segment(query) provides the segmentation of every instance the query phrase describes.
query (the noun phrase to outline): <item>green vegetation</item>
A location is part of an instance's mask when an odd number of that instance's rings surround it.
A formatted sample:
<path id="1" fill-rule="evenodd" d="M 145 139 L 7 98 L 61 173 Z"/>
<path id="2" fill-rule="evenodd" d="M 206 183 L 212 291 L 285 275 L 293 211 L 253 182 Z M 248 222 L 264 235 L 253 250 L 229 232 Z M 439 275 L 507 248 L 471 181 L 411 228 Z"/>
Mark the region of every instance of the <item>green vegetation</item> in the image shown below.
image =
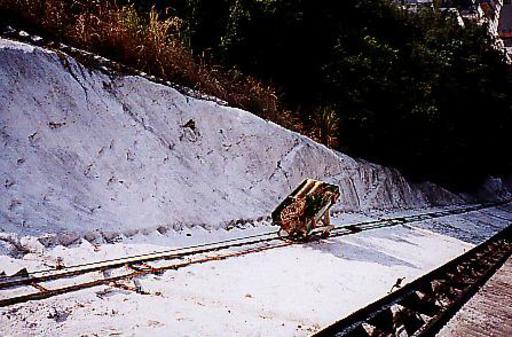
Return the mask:
<path id="1" fill-rule="evenodd" d="M 70 1 L 0 0 L 0 8 L 5 16 L 72 43 L 219 97 L 229 102 L 350 154 L 397 167 L 416 179 L 431 179 L 460 187 L 468 187 L 488 175 L 511 173 L 512 160 L 507 154 L 512 128 L 512 83 L 503 52 L 495 48 L 485 26 L 468 23 L 461 28 L 451 13 L 435 13 L 427 10 L 414 14 L 399 10 L 387 0 L 346 0 L 342 1 L 302 0 L 287 1 L 271 0 L 137 0 L 134 5 L 129 1 Z"/>

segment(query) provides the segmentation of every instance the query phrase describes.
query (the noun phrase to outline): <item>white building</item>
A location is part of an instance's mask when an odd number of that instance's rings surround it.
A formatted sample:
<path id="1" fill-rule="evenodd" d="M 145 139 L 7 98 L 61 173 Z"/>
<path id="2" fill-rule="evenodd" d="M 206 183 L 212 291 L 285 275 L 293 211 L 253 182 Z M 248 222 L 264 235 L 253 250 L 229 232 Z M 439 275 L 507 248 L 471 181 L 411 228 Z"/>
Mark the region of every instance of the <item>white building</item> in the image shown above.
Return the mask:
<path id="1" fill-rule="evenodd" d="M 395 3 L 402 8 L 413 12 L 417 12 L 418 9 L 423 8 L 432 8 L 433 10 L 433 0 L 394 0 Z"/>

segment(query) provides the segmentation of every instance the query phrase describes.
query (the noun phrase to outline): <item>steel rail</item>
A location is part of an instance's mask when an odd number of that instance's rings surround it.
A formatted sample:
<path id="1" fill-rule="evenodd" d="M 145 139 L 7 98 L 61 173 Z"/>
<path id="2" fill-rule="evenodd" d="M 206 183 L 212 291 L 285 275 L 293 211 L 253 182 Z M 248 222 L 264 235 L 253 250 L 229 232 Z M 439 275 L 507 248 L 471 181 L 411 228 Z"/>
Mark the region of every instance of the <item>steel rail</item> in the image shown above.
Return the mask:
<path id="1" fill-rule="evenodd" d="M 123 279 L 130 279 L 141 275 L 160 272 L 166 270 L 179 268 L 198 262 L 186 262 L 174 264 L 164 267 L 152 267 L 146 268 L 134 267 L 137 265 L 159 260 L 166 260 L 181 259 L 191 256 L 259 244 L 266 244 L 265 250 L 276 248 L 295 243 L 293 240 L 282 241 L 283 237 L 274 232 L 270 232 L 222 241 L 179 248 L 163 251 L 89 263 L 58 269 L 38 271 L 19 276 L 16 275 L 0 278 L 0 290 L 12 288 L 17 286 L 36 285 L 42 282 L 46 282 L 58 279 L 66 279 L 80 275 L 128 266 L 138 270 L 131 273 L 78 284 L 61 288 L 44 290 L 35 293 L 7 298 L 0 300 L 0 307 L 35 299 L 46 298 L 60 294 L 94 286 L 113 282 Z M 339 226 L 335 226 L 331 232 L 330 236 L 335 237 L 378 228 L 389 227 L 447 216 L 470 212 L 503 204 L 507 202 L 475 205 L 467 207 L 417 214 L 404 217 L 380 219 Z M 259 248 L 252 248 L 245 251 L 239 251 L 213 257 L 198 259 L 203 262 L 235 256 L 244 255 L 250 252 L 257 252 Z M 267 245 L 273 241 L 280 241 L 275 245 Z"/>
<path id="2" fill-rule="evenodd" d="M 242 238 L 235 240 L 227 240 L 220 243 L 216 243 L 186 247 L 162 252 L 145 254 L 109 260 L 105 260 L 82 265 L 66 267 L 66 268 L 50 270 L 47 272 L 36 272 L 21 276 L 14 275 L 0 279 L 0 290 L 26 284 L 43 282 L 99 271 L 117 268 L 132 264 L 136 264 L 160 260 L 176 259 L 194 255 L 254 244 L 272 241 L 280 240 L 280 238 L 275 232 L 273 237 L 235 243 L 230 242 L 243 240 Z"/>
<path id="3" fill-rule="evenodd" d="M 124 257 L 88 262 L 65 267 L 59 270 L 65 270 L 71 268 L 83 268 L 105 263 L 113 262 L 112 268 L 116 266 L 115 262 L 119 262 L 118 266 L 124 265 L 126 260 L 131 259 L 143 259 L 146 257 L 150 257 L 157 254 L 178 253 L 188 250 L 193 249 L 212 247 L 217 245 L 233 243 L 244 240 L 258 238 L 266 236 L 277 235 L 278 231 L 264 233 L 223 240 L 215 242 L 210 242 L 175 248 L 163 250 L 159 250 L 141 254 L 132 255 Z M 50 268 L 48 269 L 38 270 L 27 273 L 27 276 L 33 276 L 50 272 L 55 272 L 57 268 Z M 2 278 L 0 276 L 0 290 L 1 288 L 1 282 Z"/>
<path id="4" fill-rule="evenodd" d="M 201 244 L 147 253 L 112 259 L 108 259 L 70 266 L 59 269 L 49 269 L 30 272 L 22 276 L 13 275 L 0 278 L 0 290 L 18 285 L 36 282 L 37 283 L 80 274 L 119 267 L 132 263 L 141 263 L 164 259 L 171 259 L 183 257 L 195 254 L 252 244 L 262 242 L 271 241 L 287 237 L 279 236 L 277 231 L 225 240 L 224 241 Z M 394 226 L 409 223 L 476 211 L 485 208 L 501 205 L 503 202 L 498 203 L 474 205 L 454 209 L 423 213 L 404 217 L 391 218 L 372 220 L 337 226 L 335 226 L 331 232 L 333 236 L 359 231 L 365 228 L 371 229 Z"/>
<path id="5" fill-rule="evenodd" d="M 42 291 L 6 298 L 0 300 L 0 307 L 2 307 L 22 303 L 33 300 L 40 300 L 63 294 L 80 290 L 113 283 L 124 280 L 130 280 L 142 276 L 150 274 L 156 274 L 170 270 L 175 270 L 192 265 L 199 264 L 211 261 L 218 261 L 233 257 L 241 256 L 249 254 L 291 245 L 294 243 L 280 241 L 278 245 L 268 245 L 237 252 L 232 252 L 222 255 L 194 259 L 187 261 L 159 267 L 152 267 L 131 272 L 127 274 L 119 275 L 96 280 L 78 283 L 54 289 L 46 289 Z"/>

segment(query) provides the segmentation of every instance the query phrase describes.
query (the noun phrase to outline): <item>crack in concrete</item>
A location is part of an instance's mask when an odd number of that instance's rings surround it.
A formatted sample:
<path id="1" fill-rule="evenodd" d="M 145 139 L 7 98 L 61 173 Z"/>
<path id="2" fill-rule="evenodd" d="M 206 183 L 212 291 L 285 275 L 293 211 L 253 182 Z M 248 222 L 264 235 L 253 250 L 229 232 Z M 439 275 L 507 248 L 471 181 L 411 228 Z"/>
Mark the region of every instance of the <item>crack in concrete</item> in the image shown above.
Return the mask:
<path id="1" fill-rule="evenodd" d="M 59 58 L 60 62 L 65 70 L 67 71 L 80 86 L 83 90 L 85 95 L 85 99 L 88 106 L 89 104 L 89 97 L 88 90 L 84 84 L 79 80 L 77 75 L 73 72 L 72 66 L 67 57 L 67 56 L 61 53 L 56 53 Z M 80 68 L 80 64 L 76 62 L 76 64 L 83 77 L 83 72 Z"/>
<path id="2" fill-rule="evenodd" d="M 293 188 L 290 183 L 288 173 L 283 169 L 283 165 L 282 164 L 287 161 L 291 159 L 290 158 L 294 156 L 297 151 L 297 149 L 302 147 L 304 144 L 299 139 L 295 139 L 294 144 L 282 157 L 281 159 L 277 161 L 276 165 L 276 169 L 273 172 L 269 177 L 268 179 L 270 182 L 280 170 L 283 174 L 290 188 Z"/>
<path id="3" fill-rule="evenodd" d="M 156 133 L 152 127 L 144 122 L 143 118 L 140 117 L 136 114 L 124 103 L 119 101 L 121 105 L 124 112 L 129 116 L 136 122 L 141 125 L 143 129 L 153 135 L 159 142 L 165 148 L 169 150 L 173 150 L 175 144 L 168 141 Z"/>

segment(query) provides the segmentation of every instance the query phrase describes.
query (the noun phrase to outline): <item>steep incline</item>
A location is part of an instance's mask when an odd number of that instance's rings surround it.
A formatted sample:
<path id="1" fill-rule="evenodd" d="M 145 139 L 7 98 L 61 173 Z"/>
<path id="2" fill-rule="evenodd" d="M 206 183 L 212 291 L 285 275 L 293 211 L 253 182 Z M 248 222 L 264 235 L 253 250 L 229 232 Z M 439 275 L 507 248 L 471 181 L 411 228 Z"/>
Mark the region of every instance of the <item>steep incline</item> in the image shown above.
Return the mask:
<path id="1" fill-rule="evenodd" d="M 0 231 L 39 235 L 46 233 L 69 232 L 82 233 L 98 231 L 129 232 L 167 227 L 196 226 L 220 227 L 240 219 L 253 220 L 266 217 L 279 200 L 305 177 L 324 179 L 340 185 L 343 194 L 337 209 L 351 211 L 378 208 L 416 207 L 461 201 L 456 196 L 432 184 L 414 185 L 407 182 L 396 170 L 357 161 L 244 111 L 185 96 L 174 89 L 134 76 L 114 76 L 84 67 L 70 57 L 17 42 L 0 39 L 0 177 L 2 182 L 0 204 Z"/>

